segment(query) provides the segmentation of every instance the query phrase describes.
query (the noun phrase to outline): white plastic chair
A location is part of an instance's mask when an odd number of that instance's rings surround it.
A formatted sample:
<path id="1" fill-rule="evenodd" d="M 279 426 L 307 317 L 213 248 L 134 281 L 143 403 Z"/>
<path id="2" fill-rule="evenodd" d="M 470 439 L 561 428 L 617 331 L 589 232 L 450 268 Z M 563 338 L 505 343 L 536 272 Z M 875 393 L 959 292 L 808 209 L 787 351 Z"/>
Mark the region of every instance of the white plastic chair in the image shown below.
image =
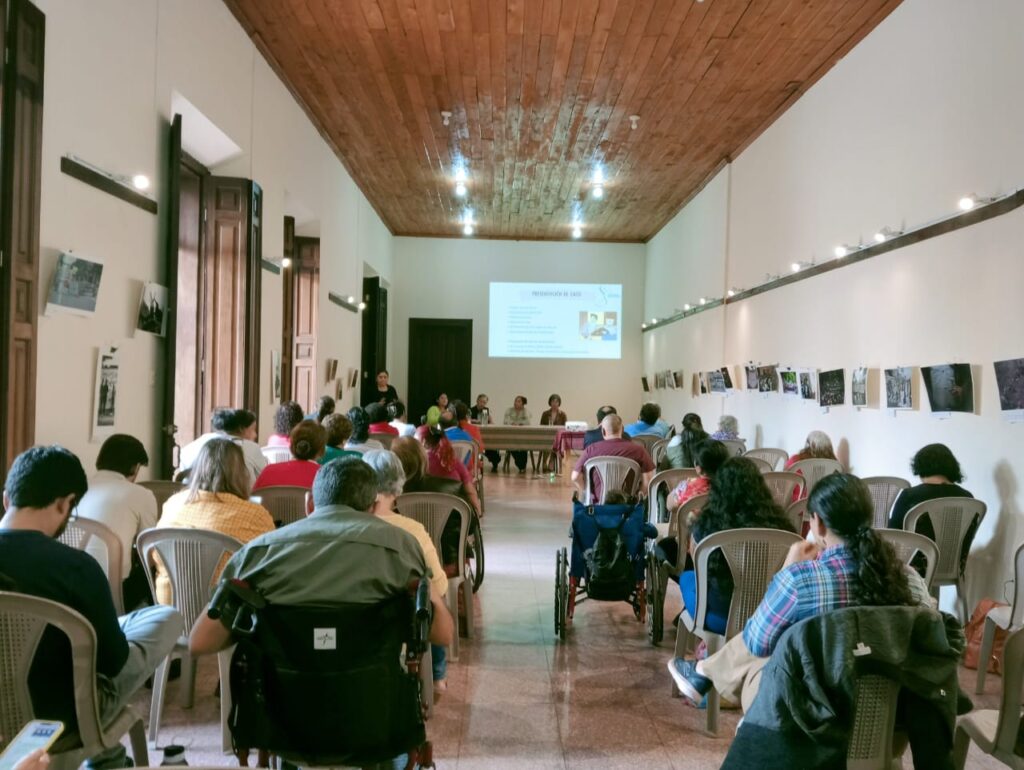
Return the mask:
<path id="1" fill-rule="evenodd" d="M 665 457 L 667 450 L 669 439 L 661 439 L 653 444 L 650 448 L 651 459 L 655 466 L 657 468 Z"/>
<path id="2" fill-rule="evenodd" d="M 456 496 L 439 493 L 411 493 L 398 496 L 395 501 L 396 510 L 401 514 L 417 521 L 427 530 L 439 554 L 443 553 L 441 540 L 448 518 L 454 511 L 460 516 L 460 530 L 458 554 L 458 575 L 448 578 L 447 605 L 458 630 L 458 605 L 459 591 L 462 590 L 466 616 L 466 637 L 472 639 L 474 622 L 473 595 L 472 582 L 465 579 L 466 547 L 469 526 L 473 513 L 469 504 Z M 450 646 L 450 655 L 453 662 L 458 660 L 460 643 L 457 631 Z"/>
<path id="3" fill-rule="evenodd" d="M 476 442 L 461 440 L 450 442 L 455 456 L 470 470 L 483 513 L 484 507 L 484 494 L 482 454 Z"/>
<path id="4" fill-rule="evenodd" d="M 68 637 L 72 658 L 72 673 L 78 741 L 65 734 L 51 751 L 50 770 L 74 770 L 89 758 L 118 745 L 125 732 L 129 734 L 135 766 L 146 767 L 149 763 L 143 719 L 131 706 L 125 706 L 105 727 L 99 721 L 100 705 L 97 693 L 96 638 L 94 627 L 79 613 L 52 600 L 11 592 L 0 592 L 0 751 L 25 724 L 35 718 L 28 682 L 30 668 L 40 640 L 47 626 L 52 626 Z"/>
<path id="5" fill-rule="evenodd" d="M 621 490 L 628 496 L 632 497 L 638 493 L 642 480 L 641 466 L 636 462 L 625 457 L 604 456 L 590 458 L 584 465 L 585 483 L 584 502 L 589 505 L 592 499 L 591 476 L 592 471 L 596 472 L 601 480 L 601 494 L 597 504 L 603 504 L 610 490 Z"/>
<path id="6" fill-rule="evenodd" d="M 70 518 L 65 529 L 58 540 L 73 549 L 85 551 L 94 537 L 102 542 L 106 552 L 106 561 L 105 570 L 117 614 L 124 615 L 123 596 L 123 547 L 121 541 L 110 528 L 99 522 L 81 517 Z"/>
<path id="7" fill-rule="evenodd" d="M 173 481 L 161 480 L 151 480 L 149 481 L 138 482 L 138 485 L 151 491 L 156 499 L 158 512 L 162 512 L 163 504 L 173 495 L 187 488 L 187 485 Z"/>
<path id="8" fill-rule="evenodd" d="M 906 514 L 903 529 L 912 532 L 917 530 L 919 520 L 926 517 L 930 520 L 939 552 L 938 561 L 933 578 L 932 593 L 938 599 L 938 588 L 944 585 L 954 585 L 962 612 L 960 620 L 965 620 L 968 616 L 963 573 L 961 569 L 961 556 L 968 535 L 984 517 L 987 507 L 984 502 L 972 498 L 948 497 L 923 502 L 911 508 Z M 968 549 L 971 543 L 966 543 Z"/>
<path id="9" fill-rule="evenodd" d="M 633 441 L 644 446 L 649 456 L 653 457 L 654 447 L 660 442 L 664 440 L 660 436 L 652 434 L 642 434 L 631 437 Z"/>
<path id="10" fill-rule="evenodd" d="M 798 473 L 804 477 L 805 481 L 804 495 L 809 496 L 818 482 L 826 476 L 837 472 L 841 473 L 845 472 L 844 466 L 838 461 L 825 458 L 811 458 L 804 460 L 798 461 L 788 468 L 789 472 Z"/>
<path id="11" fill-rule="evenodd" d="M 1024 758 L 1016 752 L 1016 746 L 1021 717 L 1022 701 L 1022 687 L 1024 683 L 1024 629 L 1016 629 L 1008 635 L 1003 655 L 1003 686 L 999 710 L 975 710 L 961 717 L 958 721 L 954 737 L 954 766 L 960 770 L 964 768 L 969 747 L 972 740 L 976 743 L 981 751 L 992 756 L 1006 766 L 1020 770 L 1024 770 Z"/>
<path id="12" fill-rule="evenodd" d="M 781 567 L 792 544 L 801 540 L 797 534 L 780 530 L 761 528 L 745 528 L 717 532 L 704 538 L 694 549 L 693 558 L 697 588 L 697 609 L 694 617 L 684 608 L 678 624 L 675 651 L 676 658 L 683 658 L 694 637 L 703 638 L 709 656 L 719 650 L 724 643 L 740 632 L 763 598 L 769 582 Z M 733 578 L 734 586 L 724 635 L 706 629 L 706 616 L 708 605 L 708 567 L 710 555 L 719 550 L 725 558 Z M 706 729 L 716 735 L 719 707 L 719 695 L 713 688 L 707 695 Z M 673 682 L 673 695 L 677 691 Z"/>
<path id="13" fill-rule="evenodd" d="M 922 534 L 903 530 L 887 529 L 878 529 L 877 533 L 885 541 L 890 543 L 896 552 L 897 557 L 909 566 L 918 552 L 925 556 L 926 564 L 925 574 L 923 578 L 929 589 L 931 588 L 935 570 L 938 564 L 939 554 L 938 548 L 934 541 Z"/>
<path id="14" fill-rule="evenodd" d="M 774 470 L 773 466 L 767 461 L 757 457 L 745 457 L 753 463 L 760 473 L 765 474 L 775 471 Z"/>
<path id="15" fill-rule="evenodd" d="M 804 476 L 788 471 L 773 471 L 763 474 L 764 481 L 772 495 L 774 501 L 785 510 L 793 502 L 794 496 L 805 497 L 804 491 L 807 481 Z M 799 488 L 799 492 L 794 491 Z"/>
<path id="16" fill-rule="evenodd" d="M 200 614 L 205 611 L 225 558 L 242 547 L 242 543 L 230 536 L 214 531 L 184 528 L 151 528 L 139 533 L 136 545 L 152 591 L 156 596 L 154 553 L 158 554 L 166 570 L 172 588 L 173 606 L 183 615 L 185 632 L 170 655 L 157 668 L 153 678 L 153 694 L 149 727 L 149 740 L 157 744 L 170 660 L 179 655 L 182 661 L 183 706 L 190 709 L 193 704 L 195 681 L 195 666 L 188 649 L 188 634 Z M 230 709 L 230 688 L 227 663 L 231 658 L 220 653 L 220 668 L 222 725 L 226 725 L 227 714 Z"/>
<path id="17" fill-rule="evenodd" d="M 784 506 L 786 515 L 792 522 L 794 527 L 797 532 L 803 532 L 803 524 L 810 522 L 810 515 L 808 511 L 808 498 L 803 497 Z"/>
<path id="18" fill-rule="evenodd" d="M 729 451 L 729 457 L 740 457 L 745 455 L 746 449 L 746 444 L 744 440 L 740 439 L 724 439 L 720 442 L 725 445 Z"/>
<path id="19" fill-rule="evenodd" d="M 301 486 L 279 485 L 263 487 L 257 490 L 249 497 L 250 501 L 261 505 L 269 512 L 277 527 L 281 527 L 306 517 L 305 497 L 309 490 Z"/>
<path id="20" fill-rule="evenodd" d="M 901 491 L 910 487 L 909 481 L 898 477 L 879 476 L 862 478 L 863 483 L 869 488 L 874 505 L 873 527 L 878 528 L 884 528 L 888 526 L 889 514 L 894 503 Z"/>
<path id="21" fill-rule="evenodd" d="M 692 468 L 683 468 L 681 469 L 671 469 L 659 472 L 654 475 L 649 483 L 647 496 L 648 502 L 648 522 L 656 526 L 660 524 L 667 524 L 671 518 L 667 509 L 663 504 L 664 500 L 659 496 L 660 488 L 664 486 L 669 493 L 682 482 L 697 477 L 697 471 Z"/>
<path id="22" fill-rule="evenodd" d="M 994 643 L 995 634 L 997 627 L 1005 630 L 1016 631 L 1024 625 L 1024 544 L 1017 548 L 1014 557 L 1014 594 L 1011 606 L 1002 605 L 992 608 L 986 616 L 982 642 L 978 662 L 978 672 L 975 693 L 983 694 L 985 678 Z"/>
<path id="23" fill-rule="evenodd" d="M 273 447 L 267 446 L 260 449 L 266 460 L 268 465 L 273 464 L 290 461 L 292 458 L 290 448 L 286 447 Z"/>
<path id="24" fill-rule="evenodd" d="M 789 459 L 789 455 L 785 450 L 776 448 L 759 448 L 749 450 L 743 455 L 749 458 L 762 460 L 770 464 L 772 470 L 781 470 L 785 462 Z"/>

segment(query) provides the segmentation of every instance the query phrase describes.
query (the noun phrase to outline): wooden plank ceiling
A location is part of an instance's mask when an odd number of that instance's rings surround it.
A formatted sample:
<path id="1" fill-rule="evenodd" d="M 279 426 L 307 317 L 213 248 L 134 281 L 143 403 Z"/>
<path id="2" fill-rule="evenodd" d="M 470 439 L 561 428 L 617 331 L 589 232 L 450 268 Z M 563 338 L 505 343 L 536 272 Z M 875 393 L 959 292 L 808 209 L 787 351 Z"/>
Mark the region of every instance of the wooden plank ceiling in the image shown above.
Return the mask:
<path id="1" fill-rule="evenodd" d="M 735 156 L 899 4 L 897 0 L 364 0 L 225 0 L 230 9 L 295 95 L 392 232 L 399 235 L 459 236 L 464 209 L 471 208 L 479 237 L 565 240 L 575 217 L 581 219 L 586 240 L 645 241 L 654 235 L 728 159 Z M 453 168 L 463 162 L 468 172 L 468 196 L 456 197 Z M 607 180 L 601 201 L 591 195 L 592 173 L 599 163 Z M 442 110 L 453 113 L 448 127 L 443 125 Z M 631 130 L 630 115 L 639 115 L 638 128 Z"/>

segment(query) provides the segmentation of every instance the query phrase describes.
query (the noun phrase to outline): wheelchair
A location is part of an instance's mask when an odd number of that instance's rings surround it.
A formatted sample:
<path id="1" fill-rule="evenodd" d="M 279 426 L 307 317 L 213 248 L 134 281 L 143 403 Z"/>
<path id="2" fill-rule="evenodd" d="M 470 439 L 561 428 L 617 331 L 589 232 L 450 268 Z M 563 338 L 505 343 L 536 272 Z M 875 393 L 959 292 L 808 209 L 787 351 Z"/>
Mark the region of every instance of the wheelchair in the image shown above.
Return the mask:
<path id="1" fill-rule="evenodd" d="M 231 629 L 236 645 L 229 668 L 232 703 L 228 723 L 236 756 L 245 767 L 250 750 L 257 750 L 261 767 L 271 755 L 296 766 L 376 766 L 406 753 L 409 767 L 433 767 L 432 749 L 425 732 L 425 713 L 419 665 L 428 647 L 432 613 L 427 579 L 420 580 L 415 596 L 404 593 L 374 605 L 338 604 L 330 606 L 280 606 L 264 602 L 256 587 L 235 580 L 222 582 L 211 604 L 210 614 Z"/>
<path id="2" fill-rule="evenodd" d="M 645 623 L 647 614 L 647 597 L 645 585 L 647 539 L 653 537 L 656 531 L 647 522 L 643 503 L 587 506 L 573 498 L 573 517 L 569 534 L 571 541 L 570 548 L 562 547 L 556 553 L 554 628 L 556 636 L 561 640 L 565 640 L 578 603 L 587 598 L 603 601 L 624 601 L 631 605 L 638 622 Z M 587 557 L 594 547 L 600 531 L 619 528 L 633 569 L 634 579 L 631 585 L 623 587 L 618 594 L 609 595 L 605 594 L 597 595 L 591 590 L 589 569 Z"/>

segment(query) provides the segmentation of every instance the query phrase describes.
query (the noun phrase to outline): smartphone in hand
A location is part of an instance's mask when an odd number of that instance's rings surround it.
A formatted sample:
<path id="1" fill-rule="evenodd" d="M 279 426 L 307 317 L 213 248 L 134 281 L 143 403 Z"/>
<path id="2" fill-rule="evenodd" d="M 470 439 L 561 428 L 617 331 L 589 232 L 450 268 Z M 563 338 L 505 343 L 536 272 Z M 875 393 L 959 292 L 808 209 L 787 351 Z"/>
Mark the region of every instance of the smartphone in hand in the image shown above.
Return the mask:
<path id="1" fill-rule="evenodd" d="M 0 770 L 12 770 L 23 759 L 36 750 L 50 748 L 64 730 L 64 723 L 57 721 L 33 720 L 24 727 L 0 755 Z"/>

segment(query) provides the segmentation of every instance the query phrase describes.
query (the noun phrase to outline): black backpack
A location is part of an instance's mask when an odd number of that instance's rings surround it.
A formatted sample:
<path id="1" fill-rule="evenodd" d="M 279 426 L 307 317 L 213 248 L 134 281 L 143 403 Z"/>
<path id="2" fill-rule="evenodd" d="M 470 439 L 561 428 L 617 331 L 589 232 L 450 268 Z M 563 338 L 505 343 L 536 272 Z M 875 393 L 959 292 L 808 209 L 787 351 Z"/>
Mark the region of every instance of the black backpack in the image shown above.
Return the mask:
<path id="1" fill-rule="evenodd" d="M 628 600 L 636 588 L 636 573 L 622 531 L 632 509 L 627 509 L 622 515 L 617 525 L 612 527 L 603 527 L 598 523 L 598 534 L 592 547 L 583 552 L 588 570 L 586 588 L 588 596 L 593 599 L 609 601 Z M 592 506 L 588 511 L 588 515 L 595 515 Z"/>

